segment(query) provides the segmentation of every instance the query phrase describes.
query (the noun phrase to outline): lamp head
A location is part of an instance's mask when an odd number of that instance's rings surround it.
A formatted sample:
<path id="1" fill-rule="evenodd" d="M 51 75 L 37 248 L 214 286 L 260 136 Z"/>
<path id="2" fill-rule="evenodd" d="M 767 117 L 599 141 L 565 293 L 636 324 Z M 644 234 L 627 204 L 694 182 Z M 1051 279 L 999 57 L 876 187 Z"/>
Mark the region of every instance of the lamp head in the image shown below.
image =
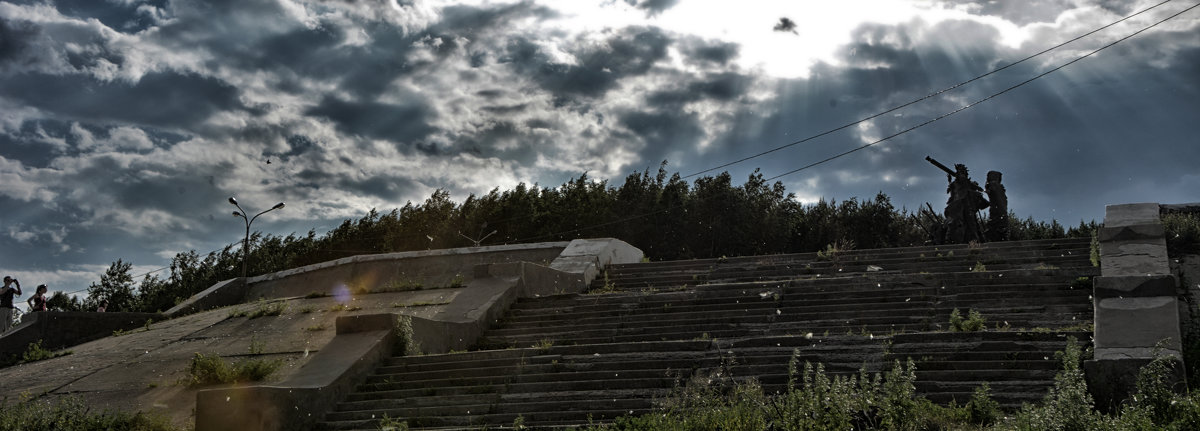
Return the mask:
<path id="1" fill-rule="evenodd" d="M 233 216 L 238 217 L 243 217 L 243 215 L 239 212 L 238 211 L 234 211 L 232 214 Z"/>
<path id="2" fill-rule="evenodd" d="M 230 197 L 228 200 L 229 203 L 234 205 L 238 205 L 238 203 L 234 197 Z"/>
<path id="3" fill-rule="evenodd" d="M 282 202 L 281 202 L 272 207 L 273 210 L 277 209 L 281 209 L 284 208 L 285 204 Z"/>

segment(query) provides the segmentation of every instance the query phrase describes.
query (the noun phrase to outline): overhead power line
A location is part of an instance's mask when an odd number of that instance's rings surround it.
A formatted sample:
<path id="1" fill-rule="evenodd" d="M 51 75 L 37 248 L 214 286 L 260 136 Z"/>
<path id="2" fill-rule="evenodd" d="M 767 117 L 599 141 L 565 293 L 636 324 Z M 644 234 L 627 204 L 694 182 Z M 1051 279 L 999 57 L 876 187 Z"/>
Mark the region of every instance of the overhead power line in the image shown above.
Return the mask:
<path id="1" fill-rule="evenodd" d="M 838 154 L 784 173 L 765 179 L 769 181 L 814 167 L 886 141 L 971 108 L 1057 71 L 1144 32 L 1195 8 L 1200 6 L 1200 2 L 1190 7 L 1165 18 L 1137 31 L 1098 48 L 1072 60 L 998 92 L 949 112 L 875 141 Z"/>
<path id="2" fill-rule="evenodd" d="M 828 135 L 860 124 L 937 96 L 1025 62 L 1029 60 L 1084 38 L 1161 6 L 1174 0 L 1165 0 L 1161 2 L 1124 17 L 1118 20 L 1023 58 L 1017 61 L 982 74 L 913 100 L 852 122 L 819 133 L 799 140 L 730 162 L 681 177 L 688 178 L 730 166 L 766 155 Z"/>
<path id="3" fill-rule="evenodd" d="M 1091 56 L 1101 51 L 1133 37 L 1200 6 L 1200 2 L 1190 7 L 1174 14 L 1072 60 L 984 98 L 904 130 L 872 142 L 787 172 L 765 179 L 768 182 L 833 160 L 883 142 L 955 114 L 992 99 Z M 679 204 L 671 207 L 590 226 L 566 230 L 556 233 L 520 239 L 524 241 L 555 237 L 586 230 L 630 221 L 662 213 L 678 207 Z M 845 126 L 760 154 L 765 154 L 825 135 L 900 108 L 898 107 Z M 691 175 L 692 176 L 750 159 L 757 155 Z M 1021 60 L 1023 61 L 1067 44 L 1063 43 Z M 1170 1 L 1167 0 L 1121 20 L 1125 20 Z M 987 75 L 986 74 L 955 86 L 959 86 Z M 1071 40 L 1073 41 L 1097 31 L 1093 31 Z M 1100 29 L 1112 26 L 1115 22 Z M 915 101 L 901 106 L 911 105 Z M 1001 68 L 987 74 L 995 73 Z"/>

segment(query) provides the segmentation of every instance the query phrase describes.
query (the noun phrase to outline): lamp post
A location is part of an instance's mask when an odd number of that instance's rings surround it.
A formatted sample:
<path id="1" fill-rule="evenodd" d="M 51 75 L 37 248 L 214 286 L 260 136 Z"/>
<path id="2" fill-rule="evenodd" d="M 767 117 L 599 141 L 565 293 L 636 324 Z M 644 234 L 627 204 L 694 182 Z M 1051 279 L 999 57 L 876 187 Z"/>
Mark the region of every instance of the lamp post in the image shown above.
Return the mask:
<path id="1" fill-rule="evenodd" d="M 239 217 L 243 219 L 245 223 L 245 235 L 243 243 L 243 264 L 242 279 L 246 278 L 248 271 L 248 242 L 251 224 L 258 217 L 268 212 L 283 208 L 285 205 L 282 201 L 269 209 L 261 212 L 247 219 L 247 212 L 242 209 L 234 197 L 229 197 L 228 202 L 237 207 L 239 211 L 235 211 L 232 213 L 235 217 Z"/>

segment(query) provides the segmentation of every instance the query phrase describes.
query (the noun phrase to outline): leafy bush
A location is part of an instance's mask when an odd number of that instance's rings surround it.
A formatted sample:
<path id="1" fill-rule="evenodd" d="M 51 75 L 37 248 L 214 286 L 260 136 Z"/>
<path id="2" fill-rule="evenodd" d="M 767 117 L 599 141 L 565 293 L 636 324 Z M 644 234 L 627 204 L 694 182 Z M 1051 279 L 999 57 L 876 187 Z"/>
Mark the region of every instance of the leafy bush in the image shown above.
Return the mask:
<path id="1" fill-rule="evenodd" d="M 1168 248 L 1171 255 L 1200 252 L 1200 215 L 1188 213 L 1172 213 L 1161 216 Z"/>
<path id="2" fill-rule="evenodd" d="M 0 400 L 0 431 L 101 431 L 116 430 L 139 431 L 179 431 L 167 418 L 143 413 L 128 413 L 117 411 L 95 411 L 77 398 L 70 397 L 56 400 L 23 400 L 12 403 Z"/>
<path id="3" fill-rule="evenodd" d="M 259 381 L 265 380 L 282 366 L 283 362 L 279 360 L 271 360 L 259 358 L 241 360 L 235 364 L 230 363 L 216 354 L 208 355 L 196 353 L 189 366 L 187 383 L 194 386 L 213 384 L 242 382 Z"/>
<path id="4" fill-rule="evenodd" d="M 972 310 L 968 310 L 968 314 L 966 318 L 962 316 L 957 308 L 951 311 L 949 322 L 951 332 L 973 332 L 985 330 L 986 324 L 986 320 L 978 311 Z"/>

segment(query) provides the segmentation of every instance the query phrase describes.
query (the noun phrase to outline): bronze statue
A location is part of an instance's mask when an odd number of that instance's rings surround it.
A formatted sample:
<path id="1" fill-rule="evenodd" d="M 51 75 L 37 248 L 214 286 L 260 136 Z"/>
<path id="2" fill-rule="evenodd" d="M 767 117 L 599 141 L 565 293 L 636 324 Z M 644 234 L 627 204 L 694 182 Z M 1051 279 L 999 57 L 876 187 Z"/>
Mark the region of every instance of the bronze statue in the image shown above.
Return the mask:
<path id="1" fill-rule="evenodd" d="M 975 182 L 970 179 L 968 169 L 962 164 L 956 164 L 953 171 L 930 157 L 925 157 L 928 161 L 947 173 L 949 184 L 946 192 L 950 194 L 944 214 L 945 218 L 945 232 L 944 243 L 968 243 L 972 241 L 981 242 L 985 240 L 982 227 L 979 222 L 978 211 L 989 207 L 989 202 L 982 196 L 983 189 Z"/>
<path id="2" fill-rule="evenodd" d="M 1002 173 L 997 171 L 988 171 L 987 180 L 985 187 L 989 202 L 989 218 L 986 231 L 988 241 L 1004 241 L 1009 239 L 1009 217 L 1008 213 L 1006 192 L 1005 188 L 1001 183 Z"/>

